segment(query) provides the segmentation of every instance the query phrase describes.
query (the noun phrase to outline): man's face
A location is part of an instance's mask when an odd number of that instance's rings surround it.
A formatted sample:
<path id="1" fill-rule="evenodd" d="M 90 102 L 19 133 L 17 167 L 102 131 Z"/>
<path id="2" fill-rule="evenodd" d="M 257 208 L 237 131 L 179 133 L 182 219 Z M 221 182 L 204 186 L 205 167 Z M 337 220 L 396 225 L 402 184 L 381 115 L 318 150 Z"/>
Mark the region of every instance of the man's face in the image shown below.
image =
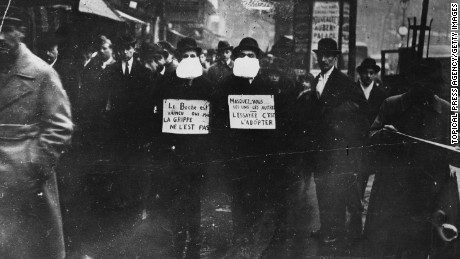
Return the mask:
<path id="1" fill-rule="evenodd" d="M 362 71 L 359 73 L 361 81 L 364 86 L 369 86 L 375 79 L 377 74 L 375 70 L 371 68 L 366 68 L 366 69 Z"/>
<path id="2" fill-rule="evenodd" d="M 206 54 L 202 53 L 201 55 L 200 53 L 200 61 L 202 64 L 206 63 L 206 57 L 207 59 Z"/>
<path id="3" fill-rule="evenodd" d="M 329 53 L 317 53 L 317 58 L 319 66 L 322 72 L 324 73 L 331 69 L 335 64 L 337 60 L 337 56 L 335 54 Z"/>
<path id="4" fill-rule="evenodd" d="M 252 58 L 257 58 L 257 56 L 255 52 L 251 50 L 241 50 L 238 55 L 238 58 L 243 58 L 247 56 L 247 57 Z"/>
<path id="5" fill-rule="evenodd" d="M 227 49 L 221 52 L 220 53 L 221 58 L 224 62 L 228 62 L 230 60 L 231 56 L 232 53 L 230 49 Z"/>
<path id="6" fill-rule="evenodd" d="M 167 58 L 165 58 L 166 64 L 168 64 L 172 62 L 174 58 L 173 54 L 166 50 L 164 50 L 165 54 L 168 54 L 164 56 Z"/>
<path id="7" fill-rule="evenodd" d="M 187 58 L 194 58 L 198 57 L 197 52 L 195 51 L 191 51 L 192 50 L 188 51 L 184 51 L 186 52 L 182 53 L 181 58 L 181 60 Z"/>
<path id="8" fill-rule="evenodd" d="M 145 60 L 146 66 L 152 70 L 152 71 L 156 71 L 161 72 L 161 70 L 163 70 L 165 63 L 165 59 L 162 55 L 156 54 L 151 57 L 150 57 Z"/>
<path id="9" fill-rule="evenodd" d="M 311 88 L 311 83 L 309 81 L 305 80 L 301 83 L 303 89 L 306 90 L 312 89 Z"/>
<path id="10" fill-rule="evenodd" d="M 107 60 L 111 58 L 113 54 L 113 52 L 112 48 L 109 43 L 106 43 L 102 44 L 99 51 L 103 60 Z"/>
<path id="11" fill-rule="evenodd" d="M 133 46 L 125 46 L 121 51 L 120 55 L 122 60 L 126 62 L 133 58 L 133 57 L 135 50 Z"/>
<path id="12" fill-rule="evenodd" d="M 58 47 L 57 45 L 53 45 L 46 49 L 45 57 L 45 61 L 49 64 L 51 64 L 56 61 L 56 60 L 58 56 Z"/>
<path id="13" fill-rule="evenodd" d="M 278 83 L 280 79 L 280 75 L 278 73 L 274 72 L 273 72 L 269 74 L 269 78 L 271 82 L 276 83 Z"/>
<path id="14" fill-rule="evenodd" d="M 0 60 L 6 60 L 6 58 L 10 56 L 11 52 L 17 49 L 21 40 L 21 38 L 25 35 L 14 26 L 5 25 L 0 33 Z"/>

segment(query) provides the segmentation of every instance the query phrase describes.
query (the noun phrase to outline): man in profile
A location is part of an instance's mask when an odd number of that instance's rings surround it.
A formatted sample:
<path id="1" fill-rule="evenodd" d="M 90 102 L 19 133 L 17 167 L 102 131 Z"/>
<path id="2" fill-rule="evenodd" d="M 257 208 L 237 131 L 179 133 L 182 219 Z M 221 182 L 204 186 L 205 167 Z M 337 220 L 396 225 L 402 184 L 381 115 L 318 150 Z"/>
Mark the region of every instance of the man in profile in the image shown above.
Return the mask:
<path id="1" fill-rule="evenodd" d="M 4 19 L 0 34 L 0 198 L 0 258 L 52 258 L 61 259 L 65 257 L 64 243 L 56 177 L 54 170 L 58 159 L 70 139 L 73 126 L 71 119 L 69 101 L 56 72 L 42 60 L 36 56 L 21 42 L 25 35 L 25 28 L 23 22 L 28 18 L 21 13 L 10 9 Z M 0 10 L 2 16 L 6 12 L 3 6 Z"/>

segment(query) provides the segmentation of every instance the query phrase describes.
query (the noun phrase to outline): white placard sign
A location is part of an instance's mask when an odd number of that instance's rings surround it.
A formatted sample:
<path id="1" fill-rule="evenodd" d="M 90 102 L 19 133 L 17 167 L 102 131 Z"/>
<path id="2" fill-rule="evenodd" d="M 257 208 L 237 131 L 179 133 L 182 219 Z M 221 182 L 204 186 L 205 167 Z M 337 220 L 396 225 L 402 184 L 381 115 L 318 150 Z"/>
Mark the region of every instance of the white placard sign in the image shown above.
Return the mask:
<path id="1" fill-rule="evenodd" d="M 162 132 L 166 133 L 181 134 L 209 134 L 209 125 L 210 105 L 208 101 L 202 100 L 193 100 L 171 99 L 163 99 L 163 115 Z"/>
<path id="2" fill-rule="evenodd" d="M 230 128 L 241 129 L 276 129 L 274 97 L 273 95 L 229 95 L 228 100 L 230 124 Z"/>

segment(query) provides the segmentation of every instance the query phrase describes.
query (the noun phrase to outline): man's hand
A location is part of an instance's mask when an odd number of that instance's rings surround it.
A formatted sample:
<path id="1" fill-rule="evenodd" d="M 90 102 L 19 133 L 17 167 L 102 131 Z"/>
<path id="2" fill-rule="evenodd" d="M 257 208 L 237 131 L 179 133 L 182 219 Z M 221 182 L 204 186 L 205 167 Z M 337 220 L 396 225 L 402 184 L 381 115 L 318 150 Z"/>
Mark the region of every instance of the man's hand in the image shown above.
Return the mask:
<path id="1" fill-rule="evenodd" d="M 383 130 L 383 131 L 388 132 L 397 132 L 398 130 L 392 125 L 384 125 Z"/>

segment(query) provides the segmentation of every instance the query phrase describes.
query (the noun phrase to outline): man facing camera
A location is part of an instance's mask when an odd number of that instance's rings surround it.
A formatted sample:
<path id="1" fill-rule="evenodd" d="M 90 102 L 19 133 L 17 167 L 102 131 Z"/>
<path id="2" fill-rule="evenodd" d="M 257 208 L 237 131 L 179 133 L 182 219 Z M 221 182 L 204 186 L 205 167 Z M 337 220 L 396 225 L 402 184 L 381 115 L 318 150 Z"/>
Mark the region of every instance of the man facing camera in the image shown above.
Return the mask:
<path id="1" fill-rule="evenodd" d="M 314 173 L 320 215 L 321 229 L 313 232 L 312 236 L 319 239 L 323 244 L 333 244 L 340 238 L 359 238 L 362 230 L 361 213 L 362 209 L 360 189 L 359 164 L 361 157 L 361 152 L 359 148 L 365 140 L 368 128 L 368 123 L 362 110 L 365 106 L 365 99 L 356 92 L 354 82 L 335 67 L 340 53 L 334 40 L 329 38 L 319 40 L 318 49 L 314 50 L 321 72 L 314 80 L 312 90 L 306 93 L 299 101 L 305 103 L 302 108 L 305 112 L 303 120 L 309 122 L 306 131 L 311 133 L 310 140 L 306 145 L 317 152 L 313 153 Z M 348 228 L 344 225 L 347 208 L 351 215 L 351 219 Z"/>

